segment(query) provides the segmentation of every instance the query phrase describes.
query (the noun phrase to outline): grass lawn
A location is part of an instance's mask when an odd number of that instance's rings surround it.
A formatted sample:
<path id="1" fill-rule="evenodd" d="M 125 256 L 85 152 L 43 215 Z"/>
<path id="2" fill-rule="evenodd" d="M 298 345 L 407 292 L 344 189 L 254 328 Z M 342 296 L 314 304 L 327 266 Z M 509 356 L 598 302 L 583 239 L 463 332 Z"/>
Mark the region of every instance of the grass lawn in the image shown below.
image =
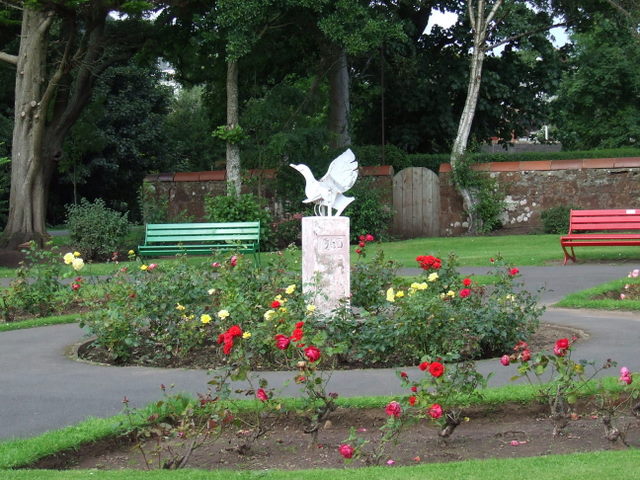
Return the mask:
<path id="1" fill-rule="evenodd" d="M 624 285 L 632 283 L 638 283 L 637 279 L 632 280 L 625 277 L 625 278 L 614 280 L 583 291 L 577 292 L 570 294 L 559 302 L 554 305 L 555 307 L 574 308 L 583 308 L 605 310 L 640 311 L 640 300 L 634 300 L 626 299 L 622 300 L 616 299 L 593 299 L 597 296 L 610 291 L 614 291 L 620 293 L 624 293 Z"/>
<path id="2" fill-rule="evenodd" d="M 533 265 L 560 264 L 563 258 L 558 235 L 506 235 L 508 236 L 447 237 L 423 238 L 375 244 L 369 246 L 368 258 L 372 258 L 377 249 L 382 249 L 387 258 L 397 261 L 401 267 L 417 268 L 415 257 L 419 255 L 432 255 L 445 258 L 451 253 L 455 253 L 460 266 L 489 266 L 489 260 L 500 255 L 509 263 L 520 266 Z M 577 249 L 578 263 L 593 262 L 636 262 L 640 265 L 640 247 L 594 247 L 585 249 Z M 124 266 L 137 267 L 138 263 L 121 262 L 117 263 L 88 263 L 82 274 L 86 276 L 93 275 L 107 275 Z M 295 249 L 287 252 L 290 264 L 293 269 L 300 260 L 300 251 Z M 15 275 L 14 269 L 0 268 L 0 277 L 7 278 Z M 56 245 L 69 245 L 69 237 L 59 236 L 53 238 Z M 195 264 L 207 262 L 207 257 L 191 257 L 187 260 Z M 273 253 L 261 253 L 261 262 L 268 262 Z M 172 261 L 164 259 L 146 259 L 146 263 Z M 352 252 L 352 261 L 357 261 L 357 255 Z M 132 242 L 130 248 L 137 248 L 137 242 Z"/>

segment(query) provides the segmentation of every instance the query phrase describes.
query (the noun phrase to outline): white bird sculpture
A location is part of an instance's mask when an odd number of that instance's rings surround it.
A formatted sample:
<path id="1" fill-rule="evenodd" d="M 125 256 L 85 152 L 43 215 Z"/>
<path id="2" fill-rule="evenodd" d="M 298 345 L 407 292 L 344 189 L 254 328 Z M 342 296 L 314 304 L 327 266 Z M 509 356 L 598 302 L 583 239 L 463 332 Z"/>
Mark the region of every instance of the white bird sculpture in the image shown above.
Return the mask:
<path id="1" fill-rule="evenodd" d="M 348 197 L 342 194 L 353 186 L 358 176 L 358 164 L 352 151 L 348 149 L 331 162 L 327 172 L 320 180 L 316 180 L 308 166 L 301 164 L 289 164 L 303 175 L 306 181 L 305 192 L 306 198 L 302 203 L 314 203 L 314 211 L 317 216 L 339 216 L 350 203 L 354 201 L 354 197 Z M 333 210 L 337 210 L 335 215 L 331 215 Z"/>

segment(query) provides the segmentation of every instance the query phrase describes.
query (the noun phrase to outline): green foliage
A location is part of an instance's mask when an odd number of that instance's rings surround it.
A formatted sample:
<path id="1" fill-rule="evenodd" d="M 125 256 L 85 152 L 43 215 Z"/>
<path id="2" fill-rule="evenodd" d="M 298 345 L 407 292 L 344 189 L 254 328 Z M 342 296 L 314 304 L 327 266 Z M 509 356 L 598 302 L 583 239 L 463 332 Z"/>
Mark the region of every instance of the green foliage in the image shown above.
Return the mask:
<path id="1" fill-rule="evenodd" d="M 471 213 L 478 223 L 477 228 L 478 233 L 488 233 L 501 227 L 501 216 L 505 209 L 504 193 L 500 189 L 496 179 L 491 178 L 487 174 L 471 169 L 471 164 L 469 159 L 466 157 L 459 161 L 457 166 L 453 171 L 453 179 L 455 184 L 460 188 L 466 189 L 474 200 Z"/>
<path id="2" fill-rule="evenodd" d="M 392 284 L 399 267 L 397 263 L 390 260 L 386 259 L 382 250 L 378 250 L 373 259 L 367 262 L 363 261 L 359 261 L 354 264 L 351 271 L 351 300 L 354 307 L 365 307 L 371 311 L 376 311 L 383 307 L 386 302 L 384 297 L 384 293 Z"/>
<path id="3" fill-rule="evenodd" d="M 282 219 L 272 223 L 271 228 L 271 242 L 276 249 L 284 249 L 292 245 L 301 245 L 301 221 L 304 214 L 298 213 L 291 215 L 289 215 Z"/>
<path id="4" fill-rule="evenodd" d="M 259 221 L 261 226 L 261 245 L 270 243 L 271 235 L 270 227 L 271 223 L 271 216 L 269 212 L 266 208 L 262 199 L 252 194 L 224 195 L 205 197 L 204 204 L 206 219 L 211 222 L 238 222 Z"/>
<path id="5" fill-rule="evenodd" d="M 221 125 L 216 128 L 212 134 L 216 138 L 226 143 L 235 144 L 240 144 L 248 137 L 244 130 L 239 124 L 233 127 L 229 127 L 228 125 Z"/>
<path id="6" fill-rule="evenodd" d="M 382 193 L 374 186 L 374 182 L 372 178 L 365 178 L 358 181 L 355 185 L 347 194 L 356 197 L 356 201 L 349 205 L 345 211 L 344 215 L 349 217 L 351 229 L 352 239 L 357 239 L 360 235 L 373 234 L 379 241 L 389 240 L 389 231 L 391 219 L 393 218 L 393 212 L 388 204 L 382 201 Z"/>
<path id="7" fill-rule="evenodd" d="M 576 207 L 569 205 L 559 205 L 542 211 L 541 216 L 543 224 L 543 232 L 551 234 L 564 234 L 569 231 L 570 215 L 570 211 Z"/>
<path id="8" fill-rule="evenodd" d="M 167 198 L 161 198 L 157 195 L 155 186 L 151 183 L 147 182 L 143 182 L 138 194 L 138 199 L 142 216 L 143 223 L 147 224 L 162 223 L 166 223 L 168 220 L 168 214 L 169 202 Z"/>
<path id="9" fill-rule="evenodd" d="M 104 202 L 101 198 L 91 202 L 83 198 L 79 204 L 71 204 L 66 206 L 67 218 L 67 225 L 70 232 L 70 238 L 75 248 L 79 249 L 87 259 L 108 259 L 120 248 L 123 240 L 129 230 L 129 223 L 127 219 L 127 213 L 121 213 L 106 207 Z"/>
<path id="10" fill-rule="evenodd" d="M 44 249 L 39 248 L 35 242 L 30 242 L 29 246 L 24 250 L 25 258 L 15 272 L 15 278 L 7 289 L 3 289 L 0 295 L 0 311 L 5 322 L 13 321 L 17 315 L 31 314 L 41 316 L 47 316 L 60 311 L 73 300 L 72 291 L 68 286 L 64 286 L 61 281 L 64 277 L 73 274 L 72 268 L 64 264 L 58 248 L 48 243 Z"/>
<path id="11" fill-rule="evenodd" d="M 594 17 L 594 22 L 590 29 L 574 35 L 575 49 L 570 59 L 571 67 L 563 77 L 557 97 L 554 101 L 555 117 L 554 122 L 559 128 L 558 136 L 565 148 L 611 148 L 637 145 L 640 138 L 640 70 L 638 66 L 640 59 L 637 38 L 626 26 L 613 19 L 599 15 Z"/>

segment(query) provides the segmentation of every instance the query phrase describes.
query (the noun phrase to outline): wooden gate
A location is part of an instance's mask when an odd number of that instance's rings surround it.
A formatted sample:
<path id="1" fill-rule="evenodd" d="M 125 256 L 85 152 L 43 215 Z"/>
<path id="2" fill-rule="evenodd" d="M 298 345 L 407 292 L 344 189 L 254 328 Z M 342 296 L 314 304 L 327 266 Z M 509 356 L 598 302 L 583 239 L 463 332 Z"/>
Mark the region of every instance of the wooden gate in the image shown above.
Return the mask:
<path id="1" fill-rule="evenodd" d="M 412 167 L 401 171 L 394 176 L 393 185 L 393 200 L 394 216 L 392 233 L 396 236 L 402 238 L 435 237 L 440 235 L 439 223 L 440 207 L 440 198 L 439 179 L 436 173 L 426 168 Z"/>

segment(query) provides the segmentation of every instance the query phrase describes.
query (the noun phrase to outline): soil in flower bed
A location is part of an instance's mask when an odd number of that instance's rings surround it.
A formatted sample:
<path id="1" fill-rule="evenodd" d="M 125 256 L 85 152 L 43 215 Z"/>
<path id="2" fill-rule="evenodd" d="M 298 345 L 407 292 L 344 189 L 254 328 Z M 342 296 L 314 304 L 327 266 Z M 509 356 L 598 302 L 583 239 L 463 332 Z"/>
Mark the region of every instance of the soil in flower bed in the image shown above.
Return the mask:
<path id="1" fill-rule="evenodd" d="M 467 411 L 469 421 L 460 425 L 451 438 L 445 441 L 439 438 L 434 424 L 425 420 L 404 430 L 396 445 L 388 444 L 380 464 L 404 465 L 477 459 L 521 457 L 621 449 L 627 448 L 620 443 L 612 443 L 604 438 L 601 420 L 587 409 L 580 415 L 575 415 L 561 435 L 552 437 L 552 423 L 547 418 L 541 405 L 503 405 Z M 373 410 L 355 409 L 337 409 L 319 433 L 317 444 L 311 444 L 310 436 L 303 432 L 304 426 L 292 416 L 280 415 L 271 429 L 248 448 L 241 448 L 250 432 L 239 427 L 193 451 L 186 464 L 187 468 L 256 470 L 273 469 L 294 470 L 316 468 L 342 468 L 344 464 L 337 448 L 349 437 L 349 428 L 354 427 L 363 438 L 380 438 L 378 428 L 387 420 L 383 408 Z M 111 439 L 104 442 L 83 447 L 77 451 L 61 454 L 43 460 L 31 467 L 59 469 L 146 469 L 145 460 L 134 443 L 125 439 Z M 181 452 L 191 439 L 169 440 L 152 438 L 143 446 L 149 466 L 154 469 L 171 458 L 167 451 Z M 620 420 L 619 425 L 630 425 L 625 434 L 627 443 L 633 447 L 640 447 L 640 421 L 632 416 Z M 365 462 L 359 458 L 345 468 L 366 466 Z"/>
<path id="2" fill-rule="evenodd" d="M 155 352 L 151 352 L 153 356 L 137 351 L 129 365 L 150 366 L 166 368 L 214 368 L 219 367 L 219 345 L 211 345 L 192 350 L 189 355 L 182 358 L 175 357 L 159 358 Z M 531 351 L 552 350 L 555 343 L 559 338 L 571 338 L 575 337 L 577 342 L 584 339 L 589 335 L 582 331 L 566 327 L 544 323 L 528 341 Z M 90 342 L 81 346 L 78 350 L 78 357 L 93 362 L 105 364 L 111 363 L 110 354 L 104 349 Z M 337 369 L 372 368 L 379 368 L 402 367 L 407 366 L 390 356 L 385 362 L 373 363 L 347 363 L 343 362 L 331 367 Z M 278 365 L 257 365 L 254 370 L 279 370 Z M 500 355 L 507 352 L 496 352 L 491 357 Z M 290 368 L 286 365 L 282 368 Z"/>

